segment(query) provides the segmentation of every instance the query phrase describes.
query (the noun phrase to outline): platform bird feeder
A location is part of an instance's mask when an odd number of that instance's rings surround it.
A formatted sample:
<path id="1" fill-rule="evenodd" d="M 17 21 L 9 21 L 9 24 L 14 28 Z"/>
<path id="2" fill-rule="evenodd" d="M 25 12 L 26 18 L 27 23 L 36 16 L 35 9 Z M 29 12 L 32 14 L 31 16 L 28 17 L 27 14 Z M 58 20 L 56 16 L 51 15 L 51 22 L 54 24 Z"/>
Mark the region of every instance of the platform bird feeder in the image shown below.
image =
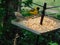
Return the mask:
<path id="1" fill-rule="evenodd" d="M 51 17 L 45 16 L 44 18 L 43 25 L 40 25 L 40 21 L 41 17 L 26 17 L 26 19 L 20 19 L 20 21 L 18 23 L 16 20 L 12 20 L 12 24 L 13 24 L 19 27 L 30 31 L 37 34 L 44 33 L 51 31 L 53 31 L 59 28 L 60 28 L 60 21 Z"/>
<path id="2" fill-rule="evenodd" d="M 36 34 L 45 33 L 51 31 L 53 31 L 59 28 L 60 28 L 60 21 L 52 17 L 46 16 L 45 17 L 46 4 L 45 2 L 44 5 L 42 13 L 42 16 L 32 16 L 24 17 L 27 19 L 21 19 L 21 17 L 19 21 L 13 20 L 12 19 L 11 23 L 19 27 L 27 30 L 32 32 Z"/>
<path id="3" fill-rule="evenodd" d="M 30 31 L 37 34 L 43 33 L 56 30 L 56 29 L 60 28 L 60 21 L 51 17 L 45 16 L 44 18 L 43 25 L 40 25 L 40 21 L 41 17 L 31 18 L 33 17 L 26 17 L 26 21 L 25 19 L 23 19 L 18 22 L 16 20 L 12 20 L 12 24 L 16 25 L 17 26 Z"/>

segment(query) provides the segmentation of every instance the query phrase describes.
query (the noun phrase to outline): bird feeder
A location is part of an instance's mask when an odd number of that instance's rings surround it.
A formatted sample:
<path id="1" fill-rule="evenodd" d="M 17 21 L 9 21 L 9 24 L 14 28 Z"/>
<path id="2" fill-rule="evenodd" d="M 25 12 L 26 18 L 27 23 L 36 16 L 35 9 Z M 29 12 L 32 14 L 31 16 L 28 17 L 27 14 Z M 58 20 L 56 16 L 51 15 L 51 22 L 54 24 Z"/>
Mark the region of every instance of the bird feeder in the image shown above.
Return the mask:
<path id="1" fill-rule="evenodd" d="M 27 20 L 24 19 L 18 22 L 17 22 L 14 20 L 12 20 L 12 24 L 16 25 L 17 26 L 30 31 L 37 34 L 44 33 L 51 31 L 53 31 L 59 28 L 60 28 L 60 21 L 51 17 L 49 17 L 45 16 L 44 18 L 43 25 L 40 25 L 39 19 L 40 21 L 41 17 L 38 17 L 34 18 L 34 16 L 32 20 L 32 17 L 26 17 Z"/>
<path id="2" fill-rule="evenodd" d="M 39 16 L 33 17 L 35 16 L 24 17 L 27 19 L 21 19 L 20 17 L 20 21 L 17 22 L 16 20 L 12 20 L 12 24 L 13 24 L 22 28 L 30 31 L 37 34 L 43 33 L 56 30 L 56 29 L 60 28 L 60 21 L 52 17 L 46 16 L 45 17 L 46 4 L 45 2 L 44 4 L 42 14 L 43 15 Z"/>
<path id="3" fill-rule="evenodd" d="M 40 35 L 40 34 L 48 32 L 53 31 L 59 28 L 60 28 L 60 21 L 52 17 L 45 16 L 46 4 L 45 2 L 43 9 L 42 14 L 43 12 L 42 16 L 38 16 L 34 17 L 35 16 L 24 17 L 27 19 L 21 19 L 20 17 L 20 21 L 17 22 L 16 20 L 12 20 L 11 23 L 19 27 L 27 30 L 36 34 Z M 36 45 L 38 45 L 37 43 Z M 42 24 L 42 22 L 43 22 L 43 23 Z M 38 41 L 38 40 L 37 39 L 37 41 Z"/>

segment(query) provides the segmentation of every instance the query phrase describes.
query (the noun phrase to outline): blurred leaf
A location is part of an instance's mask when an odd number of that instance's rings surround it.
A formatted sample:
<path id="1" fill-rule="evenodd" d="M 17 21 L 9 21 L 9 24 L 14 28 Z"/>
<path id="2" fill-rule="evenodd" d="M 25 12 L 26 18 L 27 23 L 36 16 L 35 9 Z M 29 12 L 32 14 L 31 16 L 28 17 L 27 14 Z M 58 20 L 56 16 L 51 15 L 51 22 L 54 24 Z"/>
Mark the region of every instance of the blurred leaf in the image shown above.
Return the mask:
<path id="1" fill-rule="evenodd" d="M 58 43 L 56 42 L 51 42 L 53 41 L 49 42 L 49 45 L 58 45 Z"/>
<path id="2" fill-rule="evenodd" d="M 60 21 L 60 15 L 57 15 L 57 19 L 59 19 Z"/>

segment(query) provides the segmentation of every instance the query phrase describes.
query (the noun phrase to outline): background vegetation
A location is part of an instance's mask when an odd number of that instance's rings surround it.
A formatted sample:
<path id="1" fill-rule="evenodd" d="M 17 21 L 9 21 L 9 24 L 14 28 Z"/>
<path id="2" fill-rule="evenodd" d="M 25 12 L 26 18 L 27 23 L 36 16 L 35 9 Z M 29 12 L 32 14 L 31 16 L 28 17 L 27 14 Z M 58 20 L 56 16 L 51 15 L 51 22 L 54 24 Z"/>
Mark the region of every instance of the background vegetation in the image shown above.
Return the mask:
<path id="1" fill-rule="evenodd" d="M 4 0 L 0 0 L 0 4 L 2 5 L 0 6 L 0 45 L 13 45 L 13 39 L 14 39 L 16 32 L 19 32 L 20 33 L 19 30 L 18 31 L 16 31 L 15 27 L 16 28 L 16 26 L 15 26 L 10 23 L 12 19 L 14 19 L 15 17 L 13 13 L 14 12 L 14 9 L 11 8 L 9 8 L 11 13 L 11 15 L 10 18 L 8 19 L 7 28 L 6 28 L 5 27 L 3 28 L 3 19 L 5 15 L 5 9 L 3 4 L 4 3 Z M 39 42 L 40 45 L 60 45 L 60 29 L 58 29 L 56 31 L 48 32 L 48 33 L 42 34 L 40 35 Z M 21 37 L 18 38 L 17 40 L 17 45 L 34 45 L 35 44 L 36 34 L 31 33 L 32 32 L 26 31 L 25 29 L 22 29 L 22 33 L 21 33 L 22 34 Z M 33 0 L 33 2 L 37 3 L 37 4 L 43 5 L 44 4 L 44 2 L 47 2 L 47 4 L 48 6 L 60 6 L 60 1 L 59 0 L 55 0 L 55 3 L 54 0 Z M 56 13 L 56 14 L 54 14 L 54 17 L 60 20 L 60 13 Z M 26 12 L 26 10 L 22 11 L 22 14 L 24 14 L 24 15 L 31 15 Z M 26 2 L 26 4 L 28 4 L 28 2 L 30 2 L 28 6 L 32 3 L 32 2 L 29 0 L 28 1 L 27 0 L 22 0 Z M 60 7 L 59 8 L 53 8 L 54 10 L 56 10 L 60 12 Z M 33 8 L 37 6 L 33 4 L 30 6 L 33 7 Z M 23 13 L 23 12 L 25 12 Z M 49 12 L 49 13 L 51 13 Z M 27 2 L 26 2 L 27 1 Z M 16 3 L 16 2 L 15 2 Z"/>

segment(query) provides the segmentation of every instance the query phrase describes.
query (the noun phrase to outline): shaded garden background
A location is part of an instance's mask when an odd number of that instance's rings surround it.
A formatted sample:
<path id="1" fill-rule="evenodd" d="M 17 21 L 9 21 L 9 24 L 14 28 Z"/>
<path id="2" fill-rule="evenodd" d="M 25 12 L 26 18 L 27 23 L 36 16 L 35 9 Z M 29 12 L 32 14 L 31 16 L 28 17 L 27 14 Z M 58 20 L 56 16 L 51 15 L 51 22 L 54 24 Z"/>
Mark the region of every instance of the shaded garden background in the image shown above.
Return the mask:
<path id="1" fill-rule="evenodd" d="M 5 4 L 5 0 L 0 0 L 0 45 L 13 45 L 13 39 L 14 39 L 16 33 L 16 29 L 15 28 L 17 27 L 11 24 L 11 21 L 12 19 L 15 19 L 14 13 L 15 9 L 12 8 L 12 6 L 9 7 L 9 9 L 11 13 L 7 22 L 7 27 L 3 26 L 3 19 L 4 19 L 4 17 L 6 14 L 5 6 L 4 5 Z M 48 33 L 42 34 L 40 35 L 40 38 L 39 38 L 39 44 L 41 44 L 41 45 L 49 45 L 50 44 L 50 45 L 60 45 L 60 29 L 57 29 L 56 31 L 48 32 Z M 17 45 L 34 45 L 35 42 L 35 39 L 36 39 L 36 34 L 31 33 L 31 32 L 27 31 L 26 30 L 22 29 L 22 34 L 21 37 L 18 38 L 17 40 Z M 60 6 L 60 1 L 59 0 L 55 0 L 55 3 L 54 0 L 33 0 L 33 2 L 34 2 L 41 5 L 43 5 L 44 2 L 47 2 L 47 4 L 48 6 Z M 54 17 L 57 18 L 58 20 L 60 20 L 60 13 L 54 14 Z M 52 8 L 59 11 L 60 12 L 60 7 L 59 8 Z M 34 5 L 32 4 L 32 7 L 35 7 L 36 5 Z M 15 1 L 16 4 L 16 1 L 15 0 L 13 0 L 13 3 Z M 25 15 L 29 15 L 25 13 Z M 26 1 L 26 0 L 23 0 L 23 1 Z M 30 2 L 30 1 L 27 1 L 27 2 Z M 17 32 L 19 32 L 18 30 Z M 31 4 L 32 2 L 30 3 Z M 24 14 L 24 13 L 21 13 Z M 58 15 L 56 16 L 56 15 Z M 23 12 L 23 11 L 22 11 Z M 25 11 L 24 11 L 25 12 Z M 18 27 L 17 28 L 18 28 Z M 19 29 L 18 29 L 19 30 Z"/>

